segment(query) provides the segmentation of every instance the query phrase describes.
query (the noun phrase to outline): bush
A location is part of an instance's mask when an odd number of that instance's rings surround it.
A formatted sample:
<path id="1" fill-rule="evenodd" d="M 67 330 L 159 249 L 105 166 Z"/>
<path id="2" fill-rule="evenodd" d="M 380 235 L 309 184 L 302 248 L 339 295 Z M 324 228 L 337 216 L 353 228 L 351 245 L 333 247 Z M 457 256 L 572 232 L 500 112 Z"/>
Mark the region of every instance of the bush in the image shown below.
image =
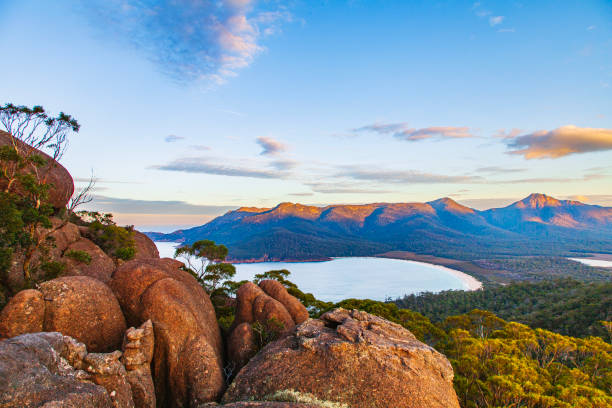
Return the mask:
<path id="1" fill-rule="evenodd" d="M 65 256 L 75 260 L 75 261 L 87 264 L 88 265 L 90 264 L 92 259 L 90 254 L 84 251 L 80 250 L 69 250 L 63 255 Z"/>
<path id="2" fill-rule="evenodd" d="M 88 228 L 88 237 L 107 254 L 113 257 L 124 260 L 129 260 L 133 258 L 136 252 L 133 226 L 121 227 L 116 225 L 112 218 L 112 214 L 101 214 L 97 212 L 93 212 L 81 211 L 76 214 L 80 219 L 79 225 L 86 225 Z"/>

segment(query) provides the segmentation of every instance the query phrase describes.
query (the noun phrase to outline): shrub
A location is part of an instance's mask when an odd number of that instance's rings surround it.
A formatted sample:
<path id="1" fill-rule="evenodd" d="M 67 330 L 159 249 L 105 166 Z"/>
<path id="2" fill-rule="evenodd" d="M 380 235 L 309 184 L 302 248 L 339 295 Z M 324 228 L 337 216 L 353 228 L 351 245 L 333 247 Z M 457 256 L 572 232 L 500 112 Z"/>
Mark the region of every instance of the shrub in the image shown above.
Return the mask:
<path id="1" fill-rule="evenodd" d="M 63 255 L 65 256 L 75 260 L 75 261 L 87 264 L 88 265 L 90 264 L 92 259 L 90 254 L 85 251 L 79 250 L 69 250 Z"/>

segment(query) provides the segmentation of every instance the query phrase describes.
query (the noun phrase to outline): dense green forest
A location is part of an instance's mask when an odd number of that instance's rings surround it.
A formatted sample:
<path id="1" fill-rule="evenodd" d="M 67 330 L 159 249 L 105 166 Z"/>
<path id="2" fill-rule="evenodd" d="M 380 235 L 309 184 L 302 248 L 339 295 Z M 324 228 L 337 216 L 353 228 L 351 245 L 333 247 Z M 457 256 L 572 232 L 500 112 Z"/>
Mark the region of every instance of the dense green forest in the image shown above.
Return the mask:
<path id="1" fill-rule="evenodd" d="M 468 312 L 474 309 L 488 310 L 504 319 L 519 322 L 534 327 L 553 331 L 561 334 L 579 337 L 595 335 L 607 338 L 606 329 L 598 322 L 612 319 L 612 283 L 583 283 L 569 279 L 533 283 L 518 283 L 475 291 L 444 291 L 436 294 L 428 293 L 406 296 L 395 301 L 398 307 L 414 310 L 426 316 L 435 322 L 439 322 L 451 316 Z"/>

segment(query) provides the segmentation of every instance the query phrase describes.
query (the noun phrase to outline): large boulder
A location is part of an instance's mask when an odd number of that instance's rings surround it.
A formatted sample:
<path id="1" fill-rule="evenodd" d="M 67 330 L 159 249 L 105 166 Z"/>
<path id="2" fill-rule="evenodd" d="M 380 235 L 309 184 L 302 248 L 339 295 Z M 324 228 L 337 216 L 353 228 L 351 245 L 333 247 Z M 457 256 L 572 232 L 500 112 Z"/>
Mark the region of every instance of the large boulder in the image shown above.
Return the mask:
<path id="1" fill-rule="evenodd" d="M 61 260 L 66 266 L 63 272 L 64 276 L 88 276 L 99 280 L 105 283 L 108 283 L 115 268 L 115 264 L 111 258 L 95 244 L 87 238 L 80 238 L 79 240 L 70 244 L 65 250 Z M 89 262 L 85 262 L 76 258 L 74 254 L 80 252 L 84 252 L 92 258 Z"/>
<path id="2" fill-rule="evenodd" d="M 20 292 L 15 295 L 0 312 L 0 339 L 13 337 L 21 334 L 39 332 L 43 331 L 45 307 L 43 295 L 40 291 L 32 289 L 28 289 Z"/>
<path id="3" fill-rule="evenodd" d="M 134 229 L 134 234 L 133 236 L 135 244 L 136 251 L 134 259 L 142 259 L 159 258 L 159 252 L 155 244 L 149 237 L 142 233 Z"/>
<path id="4" fill-rule="evenodd" d="M 258 286 L 251 282 L 244 283 L 236 292 L 236 309 L 235 318 L 231 328 L 226 347 L 228 359 L 230 363 L 233 374 L 237 373 L 258 350 L 252 325 L 258 323 L 261 330 L 267 331 L 268 335 L 275 337 L 287 335 L 294 329 L 295 325 L 304 322 L 308 317 L 308 312 L 299 300 L 288 293 L 286 289 L 280 282 L 273 280 L 263 280 Z"/>
<path id="5" fill-rule="evenodd" d="M 89 382 L 88 374 L 80 369 L 72 366 L 68 361 L 70 353 L 66 345 L 64 336 L 59 333 L 37 333 L 23 335 L 9 339 L 0 342 L 0 406 L 4 408 L 21 408 L 38 407 L 61 408 L 114 408 L 112 399 L 104 387 Z"/>
<path id="6" fill-rule="evenodd" d="M 301 324 L 309 318 L 308 312 L 305 306 L 296 298 L 288 293 L 287 289 L 278 281 L 274 280 L 262 280 L 259 284 L 266 294 L 278 301 L 284 306 L 291 316 L 295 324 Z"/>
<path id="7" fill-rule="evenodd" d="M 202 403 L 216 400 L 224 389 L 223 364 L 223 351 L 220 330 L 217 323 L 215 312 L 209 297 L 193 276 L 181 269 L 182 263 L 168 258 L 160 259 L 151 258 L 126 262 L 114 272 L 111 284 L 130 326 L 137 326 L 150 319 L 153 325 L 155 344 L 153 359 L 153 372 L 158 406 L 179 407 L 194 407 Z"/>
<path id="8" fill-rule="evenodd" d="M 46 184 L 50 185 L 48 198 L 50 203 L 57 208 L 64 208 L 68 203 L 74 191 L 74 185 L 73 180 L 69 172 L 62 166 L 52 158 L 43 152 L 36 150 L 36 154 L 43 157 L 47 163 L 37 168 L 30 166 L 23 170 L 28 173 L 34 173 L 34 171 L 41 175 L 42 181 Z M 8 145 L 14 143 L 20 151 L 32 150 L 32 147 L 12 137 L 9 133 L 0 130 L 0 146 Z M 18 193 L 23 192 L 23 188 L 18 182 L 14 190 Z M 4 190 L 7 184 L 0 180 L 0 189 Z"/>
<path id="9" fill-rule="evenodd" d="M 253 323 L 258 322 L 270 328 L 287 332 L 293 329 L 295 324 L 290 314 L 282 303 L 267 294 L 258 286 L 251 282 L 247 282 L 240 287 L 236 294 L 237 303 L 235 319 L 233 325 L 235 328 L 242 323 Z M 279 326 L 278 329 L 273 326 Z"/>
<path id="10" fill-rule="evenodd" d="M 44 331 L 58 331 L 65 335 L 72 337 L 85 344 L 90 351 L 97 352 L 103 352 L 117 350 L 121 347 L 123 336 L 126 329 L 126 323 L 119 304 L 115 296 L 109 287 L 97 279 L 85 276 L 70 276 L 50 280 L 39 285 L 45 302 Z"/>
<path id="11" fill-rule="evenodd" d="M 447 359 L 432 348 L 420 342 L 409 331 L 398 325 L 361 311 L 338 309 L 323 315 L 320 320 L 311 319 L 297 327 L 293 334 L 271 343 L 256 355 L 240 372 L 225 394 L 222 401 L 229 402 L 250 399 L 262 399 L 266 396 L 287 390 L 314 395 L 318 399 L 347 404 L 352 407 L 374 408 L 395 407 L 426 408 L 458 408 L 459 404 L 453 386 L 453 370 Z"/>

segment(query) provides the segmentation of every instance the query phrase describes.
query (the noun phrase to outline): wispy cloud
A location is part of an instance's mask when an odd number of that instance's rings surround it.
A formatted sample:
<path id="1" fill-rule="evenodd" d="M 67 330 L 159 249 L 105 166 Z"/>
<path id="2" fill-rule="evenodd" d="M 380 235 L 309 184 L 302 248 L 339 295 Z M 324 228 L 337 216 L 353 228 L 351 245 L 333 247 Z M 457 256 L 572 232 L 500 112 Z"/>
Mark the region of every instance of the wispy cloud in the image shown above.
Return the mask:
<path id="1" fill-rule="evenodd" d="M 267 137 L 260 137 L 255 140 L 263 149 L 260 155 L 275 155 L 279 153 L 283 152 L 287 150 L 287 146 L 283 143 L 274 139 Z"/>
<path id="2" fill-rule="evenodd" d="M 204 145 L 190 145 L 189 148 L 194 150 L 203 151 L 207 151 L 211 150 L 211 147 Z"/>
<path id="3" fill-rule="evenodd" d="M 268 179 L 273 179 L 282 178 L 281 172 L 269 170 L 264 170 L 244 167 L 234 166 L 227 164 L 223 164 L 212 160 L 208 158 L 199 157 L 199 158 L 194 157 L 192 158 L 182 158 L 163 165 L 159 165 L 151 166 L 152 169 L 189 173 L 207 174 L 214 175 Z"/>
<path id="4" fill-rule="evenodd" d="M 503 22 L 505 17 L 503 16 L 491 16 L 489 19 L 489 23 L 491 27 L 493 27 L 502 23 Z"/>
<path id="5" fill-rule="evenodd" d="M 345 166 L 335 175 L 342 177 L 365 181 L 370 181 L 380 183 L 403 184 L 421 184 L 468 183 L 481 182 L 482 178 L 478 176 L 459 176 L 425 173 L 412 170 L 389 170 L 365 168 L 358 166 Z"/>
<path id="6" fill-rule="evenodd" d="M 500 174 L 505 174 L 523 172 L 527 169 L 517 168 L 508 168 L 496 166 L 489 166 L 487 167 L 482 167 L 475 170 L 476 173 L 493 175 Z"/>
<path id="7" fill-rule="evenodd" d="M 596 26 L 595 25 L 591 25 L 586 28 L 587 31 L 591 31 L 596 29 Z"/>
<path id="8" fill-rule="evenodd" d="M 107 37 L 111 34 L 131 43 L 157 63 L 160 69 L 174 79 L 182 82 L 206 79 L 219 84 L 236 75 L 238 71 L 250 65 L 256 55 L 263 50 L 260 40 L 263 35 L 269 35 L 279 31 L 280 25 L 292 19 L 291 14 L 287 9 L 276 2 L 257 3 L 252 0 L 167 0 L 155 1 L 129 0 L 92 0 L 82 3 L 93 25 L 105 31 Z"/>
<path id="9" fill-rule="evenodd" d="M 325 194 L 383 194 L 392 193 L 393 191 L 373 187 L 371 188 L 354 183 L 338 182 L 316 182 L 314 183 L 305 183 L 315 192 Z"/>
<path id="10" fill-rule="evenodd" d="M 572 154 L 601 151 L 612 150 L 612 129 L 596 128 L 582 128 L 571 125 L 567 125 L 550 131 L 542 130 L 527 134 L 521 135 L 509 140 L 507 144 L 510 149 L 511 154 L 523 155 L 527 159 L 558 158 Z"/>
<path id="11" fill-rule="evenodd" d="M 418 141 L 428 139 L 442 139 L 469 138 L 473 136 L 468 127 L 436 126 L 418 129 L 409 127 L 407 123 L 376 123 L 353 129 L 353 132 L 369 132 L 381 134 L 390 134 L 399 139 L 407 141 Z"/>
<path id="12" fill-rule="evenodd" d="M 172 135 L 165 136 L 165 142 L 170 143 L 171 143 L 178 141 L 183 140 L 186 138 L 183 136 Z"/>
<path id="13" fill-rule="evenodd" d="M 123 198 L 111 197 L 100 195 L 95 195 L 93 201 L 86 206 L 89 210 L 98 211 L 141 214 L 193 214 L 214 215 L 231 210 L 236 207 L 225 206 L 197 205 L 188 203 L 184 201 L 143 200 Z"/>

